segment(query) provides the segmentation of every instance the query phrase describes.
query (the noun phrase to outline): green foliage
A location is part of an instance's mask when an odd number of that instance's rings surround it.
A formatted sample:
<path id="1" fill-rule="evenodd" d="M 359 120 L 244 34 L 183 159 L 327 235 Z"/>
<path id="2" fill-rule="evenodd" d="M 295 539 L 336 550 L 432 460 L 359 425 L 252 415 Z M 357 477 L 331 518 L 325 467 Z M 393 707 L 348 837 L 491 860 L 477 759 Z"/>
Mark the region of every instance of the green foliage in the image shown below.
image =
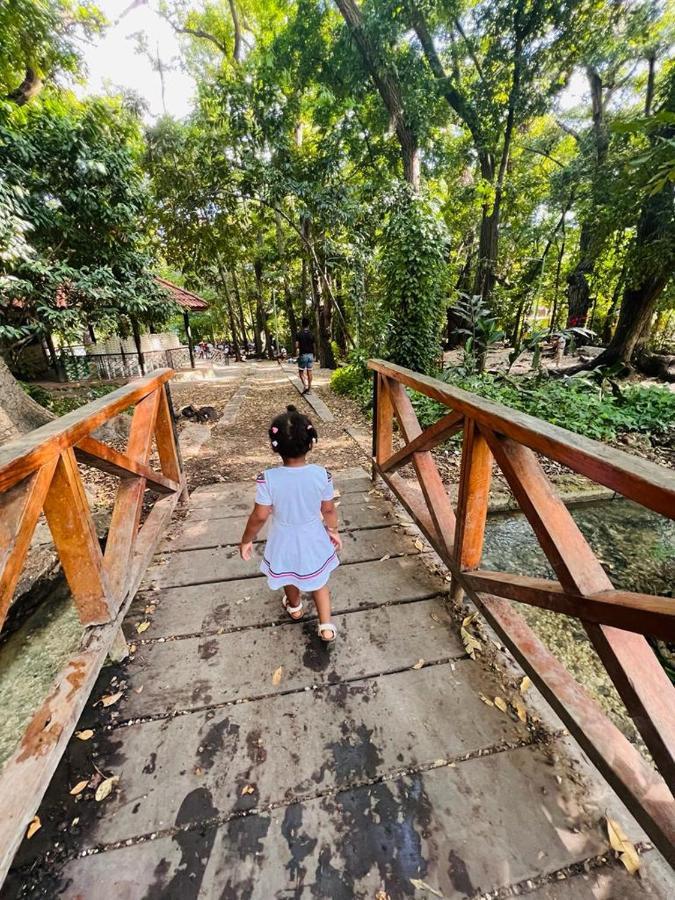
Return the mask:
<path id="1" fill-rule="evenodd" d="M 331 376 L 330 385 L 337 394 L 350 396 L 356 400 L 362 408 L 367 409 L 372 402 L 372 377 L 365 366 L 357 362 L 353 362 L 334 371 Z"/>
<path id="2" fill-rule="evenodd" d="M 75 390 L 58 389 L 53 391 L 49 391 L 37 385 L 19 382 L 25 391 L 40 405 L 60 416 L 72 411 L 115 390 L 117 386 L 113 384 L 92 385 L 83 389 Z"/>
<path id="3" fill-rule="evenodd" d="M 385 308 L 388 313 L 387 354 L 394 362 L 424 373 L 431 373 L 438 365 L 439 334 L 444 308 L 445 257 L 447 240 L 445 227 L 427 200 L 416 195 L 406 186 L 401 186 L 395 193 L 383 236 L 382 267 Z"/>
<path id="4" fill-rule="evenodd" d="M 598 440 L 614 440 L 619 433 L 634 432 L 658 435 L 668 433 L 675 425 L 675 395 L 666 388 L 631 386 L 621 389 L 615 384 L 589 377 L 553 378 L 534 376 L 511 378 L 488 374 L 474 375 L 461 375 L 448 369 L 443 380 L 455 386 L 542 419 L 556 425 Z M 414 395 L 413 402 L 423 428 L 431 424 L 447 411 L 441 404 L 419 395 Z"/>

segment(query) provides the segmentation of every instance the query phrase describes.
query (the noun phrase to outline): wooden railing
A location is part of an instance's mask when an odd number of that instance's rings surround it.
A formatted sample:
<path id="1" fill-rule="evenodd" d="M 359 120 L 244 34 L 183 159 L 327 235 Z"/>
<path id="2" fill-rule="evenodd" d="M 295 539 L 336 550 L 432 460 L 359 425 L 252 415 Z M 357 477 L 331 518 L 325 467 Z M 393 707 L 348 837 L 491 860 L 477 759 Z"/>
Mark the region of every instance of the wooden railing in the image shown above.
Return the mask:
<path id="1" fill-rule="evenodd" d="M 675 640 L 675 600 L 616 589 L 546 476 L 538 455 L 555 461 L 666 517 L 675 518 L 675 475 L 667 469 L 385 361 L 371 360 L 368 365 L 375 372 L 373 442 L 374 469 L 394 492 L 452 573 L 451 594 L 455 600 L 466 592 L 672 866 L 675 861 L 675 691 L 644 635 Z M 512 601 L 578 617 L 652 755 L 658 772 L 653 769 L 551 652 L 545 647 L 512 605 Z M 495 462 L 536 536 L 558 580 L 550 580 L 480 569 L 492 471 Z M 463 440 L 457 506 L 455 512 L 430 450 L 462 430 Z M 448 407 L 448 413 L 425 431 L 420 428 L 406 386 Z M 403 479 L 397 469 L 412 462 L 417 480 Z M 393 422 L 397 421 L 404 446 L 394 453 Z"/>
<path id="2" fill-rule="evenodd" d="M 79 649 L 57 678 L 52 691 L 34 714 L 16 750 L 0 770 L 0 885 L 28 823 L 36 810 L 108 652 L 124 653 L 121 623 L 178 500 L 187 497 L 167 384 L 174 371 L 165 369 L 131 383 L 0 448 L 0 628 L 5 619 L 41 513 L 45 516 L 84 631 Z M 78 466 L 78 461 L 120 477 L 105 544 L 102 552 Z M 126 449 L 123 453 L 92 436 L 107 421 L 134 405 Z M 146 487 L 162 495 L 140 525 Z M 149 466 L 154 441 L 159 459 L 160 472 Z"/>

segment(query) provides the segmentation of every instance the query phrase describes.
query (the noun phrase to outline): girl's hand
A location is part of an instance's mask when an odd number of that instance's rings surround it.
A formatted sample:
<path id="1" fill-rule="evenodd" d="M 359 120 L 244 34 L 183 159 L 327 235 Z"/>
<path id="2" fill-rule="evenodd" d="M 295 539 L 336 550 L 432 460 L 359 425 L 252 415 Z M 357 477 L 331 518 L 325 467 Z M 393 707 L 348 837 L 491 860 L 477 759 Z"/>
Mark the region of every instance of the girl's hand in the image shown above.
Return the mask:
<path id="1" fill-rule="evenodd" d="M 333 529 L 326 529 L 330 540 L 336 550 L 341 551 L 342 549 L 342 542 L 341 537 L 338 531 Z"/>
<path id="2" fill-rule="evenodd" d="M 246 561 L 250 560 L 252 555 L 253 549 L 253 543 L 251 541 L 240 543 L 239 550 L 242 560 Z"/>

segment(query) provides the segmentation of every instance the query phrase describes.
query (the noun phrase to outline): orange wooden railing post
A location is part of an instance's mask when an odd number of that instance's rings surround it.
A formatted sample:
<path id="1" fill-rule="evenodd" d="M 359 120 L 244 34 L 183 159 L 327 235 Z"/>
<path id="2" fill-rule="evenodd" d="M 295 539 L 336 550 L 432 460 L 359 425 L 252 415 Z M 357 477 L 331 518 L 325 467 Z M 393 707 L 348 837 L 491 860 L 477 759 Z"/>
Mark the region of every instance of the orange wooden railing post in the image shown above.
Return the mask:
<path id="1" fill-rule="evenodd" d="M 489 493 L 493 461 L 492 454 L 484 437 L 477 428 L 474 419 L 467 419 L 464 428 L 463 443 L 457 509 L 457 521 L 453 554 L 460 569 L 464 571 L 477 568 L 481 560 L 488 509 Z M 460 599 L 463 589 L 457 578 L 453 577 L 451 584 L 451 596 L 454 601 Z"/>

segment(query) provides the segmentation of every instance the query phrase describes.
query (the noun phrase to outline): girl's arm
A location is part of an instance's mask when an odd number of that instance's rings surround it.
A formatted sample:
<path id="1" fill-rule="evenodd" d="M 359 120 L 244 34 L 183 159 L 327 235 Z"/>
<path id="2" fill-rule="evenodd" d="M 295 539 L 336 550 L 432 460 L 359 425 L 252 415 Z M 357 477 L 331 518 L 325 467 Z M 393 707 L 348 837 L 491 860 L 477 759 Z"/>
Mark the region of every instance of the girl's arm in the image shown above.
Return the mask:
<path id="1" fill-rule="evenodd" d="M 250 559 L 252 554 L 252 545 L 262 527 L 272 512 L 272 506 L 255 503 L 252 511 L 249 517 L 241 539 L 239 548 L 241 558 L 246 561 Z"/>
<path id="2" fill-rule="evenodd" d="M 342 550 L 342 542 L 338 530 L 338 516 L 336 507 L 333 500 L 325 500 L 321 502 L 321 511 L 326 529 L 330 539 L 337 550 Z"/>

